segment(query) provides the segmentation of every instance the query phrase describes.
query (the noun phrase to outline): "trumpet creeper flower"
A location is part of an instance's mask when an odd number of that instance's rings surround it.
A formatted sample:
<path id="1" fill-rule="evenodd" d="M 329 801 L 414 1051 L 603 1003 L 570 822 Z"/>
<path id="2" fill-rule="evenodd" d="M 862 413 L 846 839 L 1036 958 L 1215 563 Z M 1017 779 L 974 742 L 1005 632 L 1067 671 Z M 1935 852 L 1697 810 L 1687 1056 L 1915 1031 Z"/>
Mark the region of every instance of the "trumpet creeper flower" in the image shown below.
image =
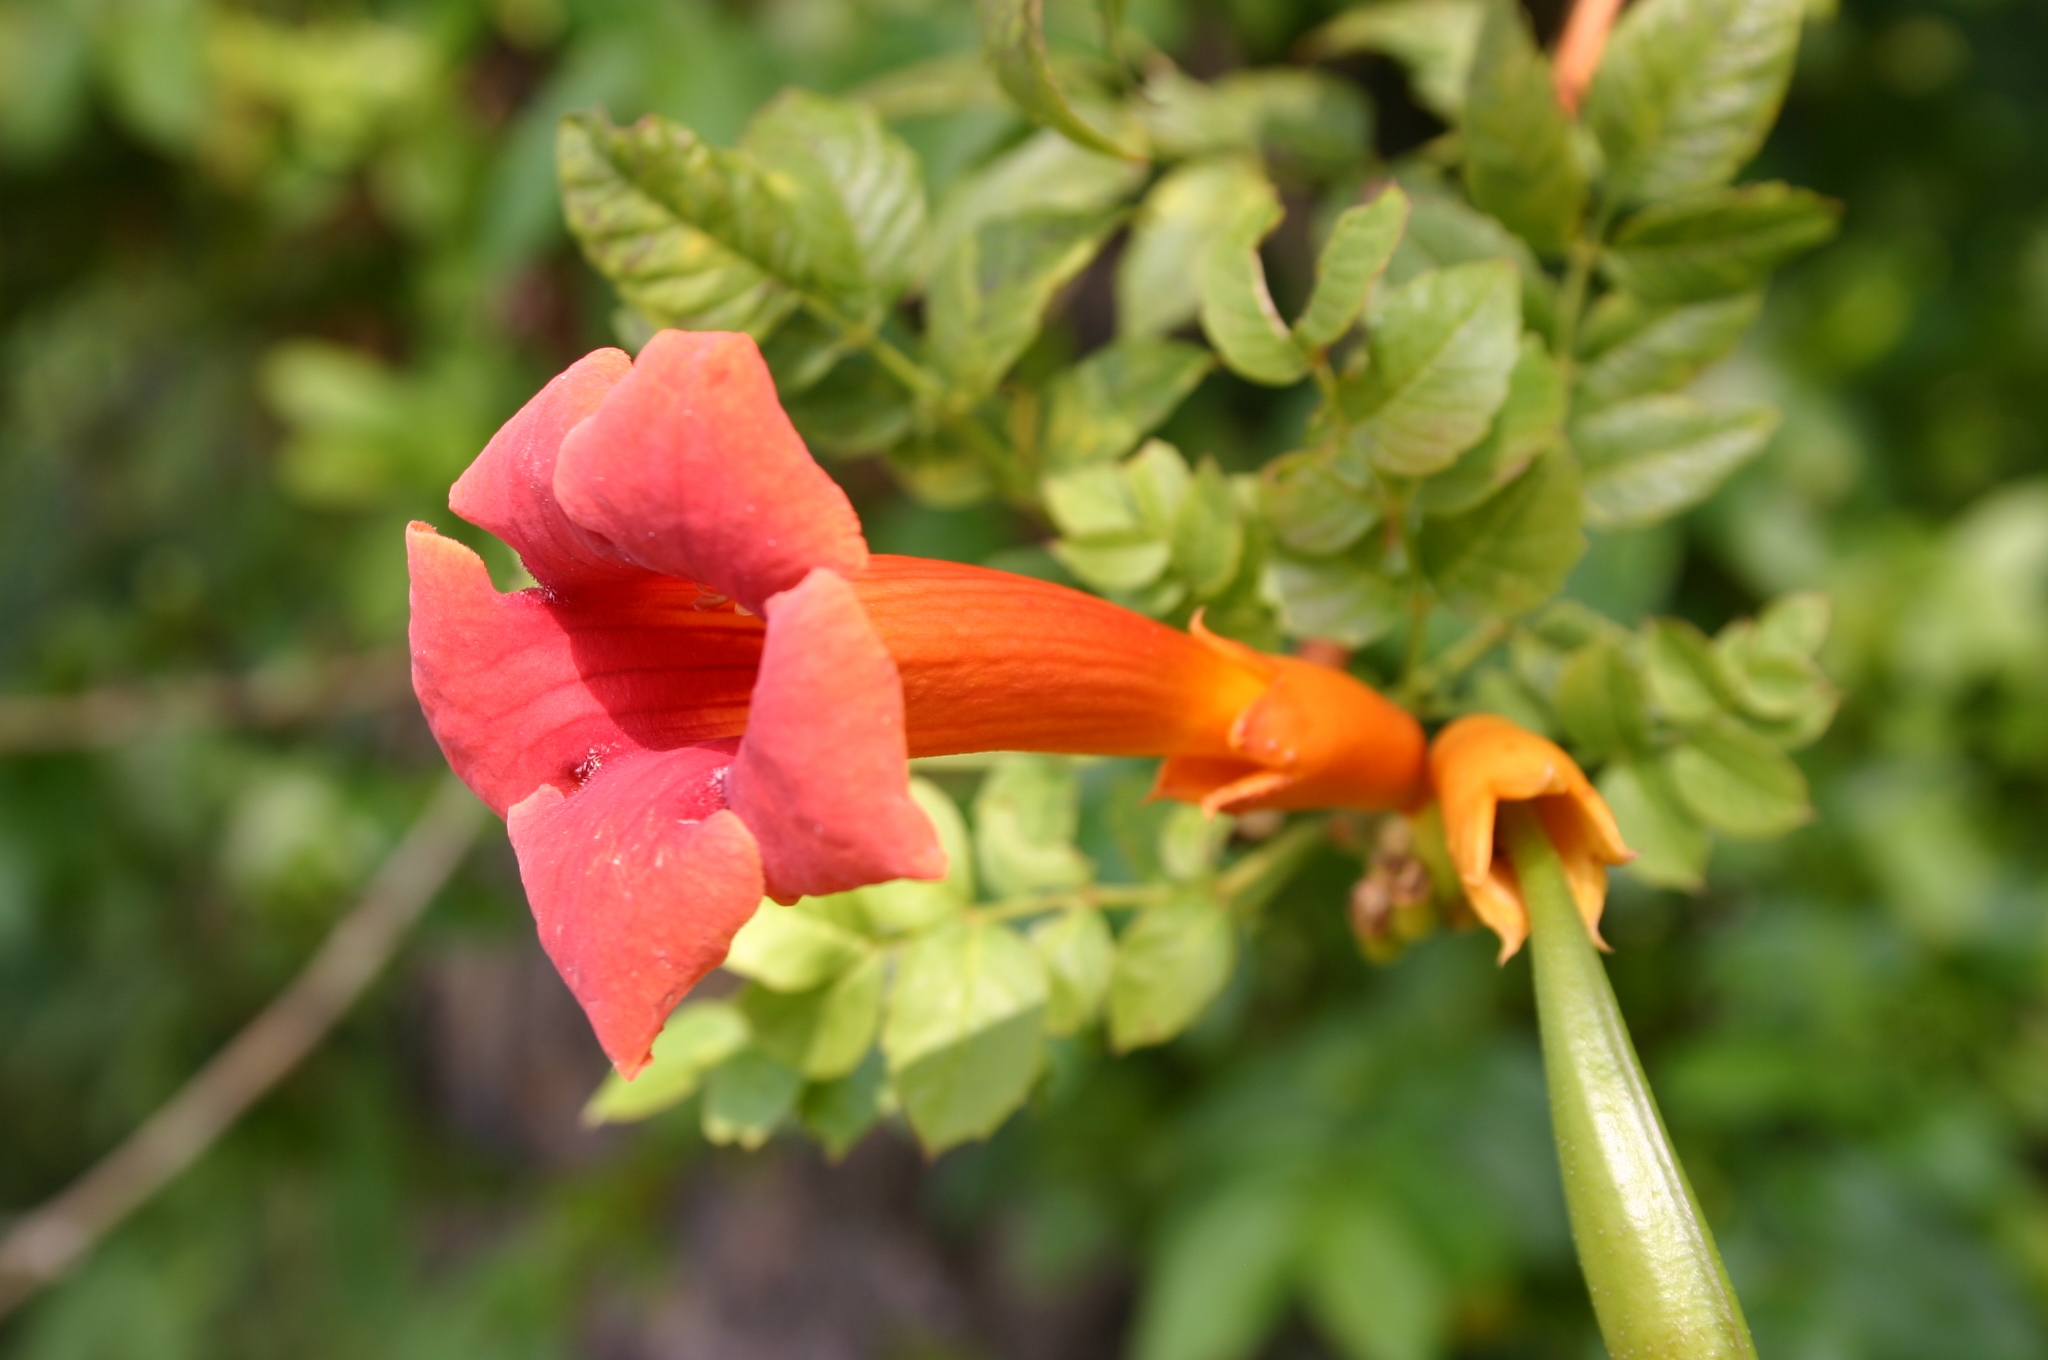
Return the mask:
<path id="1" fill-rule="evenodd" d="M 421 523 L 409 529 L 414 688 L 450 766 L 505 819 L 541 940 L 622 1074 L 638 1071 L 671 1008 L 724 954 L 764 894 L 785 901 L 896 878 L 941 878 L 945 852 L 908 790 L 907 757 L 996 749 L 1163 757 L 1157 792 L 1221 812 L 1318 806 L 1413 807 L 1426 793 L 1423 733 L 1410 715 L 1342 672 L 1248 648 L 1195 626 L 1187 633 L 1054 583 L 959 564 L 870 553 L 848 499 L 814 461 L 781 408 L 756 345 L 743 334 L 662 332 L 637 357 L 597 350 L 558 376 L 501 429 L 452 489 L 451 510 L 515 548 L 537 587 L 501 594 L 473 550 Z"/>
<path id="2" fill-rule="evenodd" d="M 1598 926 L 1604 907 L 1607 868 L 1633 858 L 1605 801 L 1570 756 L 1553 743 L 1495 714 L 1474 714 L 1454 721 L 1437 734 L 1428 754 L 1431 781 L 1440 809 L 1451 859 L 1473 911 L 1500 937 L 1503 963 L 1518 951 L 1529 934 L 1528 907 L 1497 823 L 1501 803 L 1530 802 L 1560 858 L 1574 902 L 1594 941 L 1601 944 Z"/>

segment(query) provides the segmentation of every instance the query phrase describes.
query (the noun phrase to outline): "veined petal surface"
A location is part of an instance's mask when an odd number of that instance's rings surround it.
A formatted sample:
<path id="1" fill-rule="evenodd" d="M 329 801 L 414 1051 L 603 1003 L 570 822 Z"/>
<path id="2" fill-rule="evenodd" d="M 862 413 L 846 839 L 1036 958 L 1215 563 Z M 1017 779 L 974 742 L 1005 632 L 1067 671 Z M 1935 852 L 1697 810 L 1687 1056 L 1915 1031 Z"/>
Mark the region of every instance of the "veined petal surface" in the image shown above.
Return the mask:
<path id="1" fill-rule="evenodd" d="M 822 568 L 768 603 L 769 628 L 745 738 L 728 782 L 728 800 L 759 840 L 769 895 L 788 900 L 899 878 L 938 879 L 946 873 L 946 855 L 928 818 L 909 795 L 903 693 L 896 666 L 846 579 Z"/>
<path id="2" fill-rule="evenodd" d="M 734 756 L 730 742 L 661 752 L 636 752 L 604 763 L 572 794 L 546 784 L 511 809 L 507 825 L 542 945 L 583 1007 L 605 1052 L 628 1079 L 643 1067 L 669 1013 L 695 983 L 724 960 L 733 936 L 759 905 L 763 886 L 759 850 L 743 821 L 722 807 L 722 780 Z"/>
<path id="3" fill-rule="evenodd" d="M 696 581 L 761 614 L 769 596 L 795 587 L 817 566 L 850 575 L 865 567 L 869 554 L 856 516 L 844 493 L 815 462 L 780 405 L 765 362 L 751 337 L 735 332 L 658 332 L 592 415 L 567 434 L 554 468 L 553 493 L 570 520 L 611 544 L 625 560 L 659 573 Z"/>

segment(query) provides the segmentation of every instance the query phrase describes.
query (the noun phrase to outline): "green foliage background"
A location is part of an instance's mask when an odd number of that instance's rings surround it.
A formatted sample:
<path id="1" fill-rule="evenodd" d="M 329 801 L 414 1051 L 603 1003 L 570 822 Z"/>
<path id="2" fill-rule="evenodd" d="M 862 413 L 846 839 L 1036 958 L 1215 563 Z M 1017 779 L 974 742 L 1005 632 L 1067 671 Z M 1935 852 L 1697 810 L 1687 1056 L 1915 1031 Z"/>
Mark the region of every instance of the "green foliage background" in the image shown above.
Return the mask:
<path id="1" fill-rule="evenodd" d="M 13 723 L 0 778 L 0 1206 L 29 1207 L 138 1122 L 284 982 L 419 806 L 439 761 L 391 675 L 405 617 L 400 525 L 445 514 L 444 489 L 505 414 L 569 358 L 614 338 L 616 299 L 568 241 L 555 174 L 558 116 L 600 104 L 619 122 L 655 111 L 727 147 L 783 85 L 842 94 L 915 61 L 974 50 L 972 9 L 938 0 L 784 0 L 751 6 L 583 0 L 232 6 L 188 0 L 5 0 L 0 9 L 0 663 L 7 694 L 57 694 L 160 677 L 248 673 L 265 705 L 144 690 L 138 720 L 94 727 L 82 753 L 33 720 Z M 1596 1352 L 1548 1149 L 1524 964 L 1497 971 L 1480 935 L 1436 934 L 1383 967 L 1361 960 L 1340 909 L 1357 861 L 1325 853 L 1264 914 L 1218 1004 L 1169 1047 L 1114 1060 L 1088 1039 L 1058 1042 L 1027 1114 L 913 1176 L 871 1144 L 831 1179 L 791 1147 L 758 1164 L 703 1148 L 695 1120 L 665 1114 L 623 1135 L 577 1133 L 575 1114 L 602 1067 L 532 956 L 509 858 L 493 843 L 438 906 L 395 975 L 269 1102 L 69 1280 L 0 1331 L 21 1357 L 699 1354 L 678 1312 L 757 1238 L 701 1208 L 779 1166 L 806 1203 L 874 1181 L 953 1299 L 849 1303 L 818 1283 L 848 1265 L 802 1231 L 764 1229 L 782 1309 L 834 1320 L 843 1355 L 1578 1356 Z M 1741 352 L 1706 379 L 1717 400 L 1776 402 L 1786 417 L 1764 453 L 1683 521 L 1595 535 L 1570 594 L 1627 625 L 1661 611 L 1715 630 L 1785 591 L 1831 591 L 1836 625 L 1821 659 L 1848 697 L 1831 733 L 1802 754 L 1818 816 L 1781 842 L 1722 847 L 1698 896 L 1623 884 L 1609 918 L 1616 986 L 1767 1356 L 2024 1358 L 2048 1353 L 2048 898 L 2038 826 L 2048 752 L 2048 98 L 2035 70 L 2048 22 L 2023 0 L 1849 0 L 1810 19 L 1787 114 L 1749 177 L 1809 185 L 1847 205 L 1841 239 L 1785 272 Z M 1044 568 L 1052 526 L 997 499 L 947 511 L 906 497 L 872 461 L 839 463 L 878 548 Z M 1204 76 L 1288 59 L 1333 11 L 1308 3 L 1133 5 L 1134 23 Z M 1203 378 L 1162 433 L 1234 473 L 1285 449 L 1305 411 L 1219 372 Z M 1025 128 L 1002 103 L 946 118 L 897 109 L 935 196 Z M 1021 362 L 1041 378 L 1103 339 L 1111 278 L 1087 274 Z M 1369 89 L 1376 145 L 1404 151 L 1436 130 L 1392 66 L 1353 56 L 1333 68 Z M 1109 763 L 1082 770 L 1081 845 L 1108 863 L 1127 849 L 1109 815 L 1139 772 Z M 936 447 L 896 469 L 931 500 L 968 502 L 994 472 Z M 804 1355 L 798 1327 L 727 1320 L 721 1354 Z M 1234 569 L 1182 556 L 1166 578 L 1222 592 Z M 1295 316 L 1310 278 L 1273 279 Z M 1087 15 L 1054 10 L 1055 34 L 1084 34 Z"/>

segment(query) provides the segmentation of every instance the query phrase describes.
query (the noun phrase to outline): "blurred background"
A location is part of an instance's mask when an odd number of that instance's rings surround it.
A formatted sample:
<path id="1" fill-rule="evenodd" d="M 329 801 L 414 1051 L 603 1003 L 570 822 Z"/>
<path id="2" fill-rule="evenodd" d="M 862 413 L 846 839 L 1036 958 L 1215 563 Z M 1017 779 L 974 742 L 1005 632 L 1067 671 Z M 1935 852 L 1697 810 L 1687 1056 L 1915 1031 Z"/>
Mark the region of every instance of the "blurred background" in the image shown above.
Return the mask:
<path id="1" fill-rule="evenodd" d="M 722 141 L 783 84 L 840 92 L 908 60 L 974 48 L 973 7 L 951 0 L 0 0 L 0 1224 L 57 1191 L 151 1112 L 289 980 L 417 813 L 442 767 L 405 684 L 403 522 L 451 524 L 445 488 L 523 397 L 609 333 L 613 298 L 566 240 L 552 168 L 553 123 L 567 109 L 666 113 Z M 334 1035 L 187 1175 L 0 1331 L 0 1353 L 23 1360 L 580 1357 L 626 1360 L 1077 1360 L 1125 1355 L 1148 1287 L 1214 1335 L 1278 1308 L 1268 1358 L 1336 1354 L 1231 1268 L 1258 1219 L 1216 1209 L 1234 1187 L 1298 1158 L 1350 1158 L 1414 1207 L 1409 1299 L 1448 1300 L 1457 1357 L 1590 1357 L 1600 1353 L 1563 1224 L 1524 966 L 1495 970 L 1486 938 L 1441 935 L 1384 968 L 1363 961 L 1342 923 L 1345 866 L 1331 856 L 1274 907 L 1226 1000 L 1185 1040 L 1127 1060 L 1071 1051 L 1043 1096 L 994 1140 L 926 1163 L 902 1135 L 878 1132 L 837 1165 L 795 1140 L 752 1154 L 707 1148 L 687 1114 L 589 1133 L 576 1117 L 605 1065 L 535 941 L 495 822 L 390 971 Z M 1712 628 L 1781 590 L 1824 588 L 1837 602 L 1827 664 L 1849 695 L 1832 733 L 1804 756 L 1821 816 L 1784 842 L 1721 855 L 1701 897 L 1620 889 L 1610 924 L 1615 984 L 1766 1354 L 1781 1360 L 2048 1356 L 2048 142 L 2048 9 L 2032 0 L 1851 0 L 1814 7 L 1789 107 L 1757 170 L 1843 199 L 1844 234 L 1774 286 L 1764 327 L 1714 381 L 1781 401 L 1789 418 L 1770 451 L 1681 526 L 1611 542 L 1586 561 L 1575 593 L 1624 617 L 1665 608 Z M 1131 17 L 1198 75 L 1279 59 L 1338 7 L 1320 0 L 1152 0 Z M 1045 539 L 1047 526 L 999 509 L 922 510 L 858 465 L 842 472 L 880 549 L 977 560 Z M 1241 465 L 1271 450 L 1270 404 L 1216 375 L 1168 430 L 1184 448 Z M 1394 66 L 1359 59 L 1384 152 L 1434 134 Z M 1023 126 L 997 109 L 956 146 L 909 122 L 934 188 Z M 1088 276 L 1060 324 L 1083 329 L 1107 277 Z"/>

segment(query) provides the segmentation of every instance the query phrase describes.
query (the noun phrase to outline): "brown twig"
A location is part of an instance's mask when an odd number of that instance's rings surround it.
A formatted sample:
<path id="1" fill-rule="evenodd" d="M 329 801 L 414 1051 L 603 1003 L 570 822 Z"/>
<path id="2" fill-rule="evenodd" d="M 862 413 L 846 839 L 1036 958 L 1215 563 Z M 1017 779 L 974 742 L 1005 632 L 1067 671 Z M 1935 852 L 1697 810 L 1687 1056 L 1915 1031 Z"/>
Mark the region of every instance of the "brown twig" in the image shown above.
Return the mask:
<path id="1" fill-rule="evenodd" d="M 261 669 L 245 676 L 210 676 L 109 686 L 73 695 L 0 695 L 0 752 L 43 752 L 110 747 L 128 741 L 156 727 L 177 722 L 274 728 L 318 717 L 370 712 L 403 702 L 411 693 L 404 652 L 376 652 L 343 657 L 313 666 Z"/>
<path id="2" fill-rule="evenodd" d="M 1608 35 L 1623 0 L 1575 0 L 1553 58 L 1553 76 L 1558 99 L 1568 112 L 1575 114 L 1600 62 Z"/>
<path id="3" fill-rule="evenodd" d="M 408 930 L 465 858 L 483 821 L 482 806 L 453 777 L 446 780 L 378 871 L 358 905 L 337 924 L 294 981 L 138 1129 L 64 1191 L 13 1223 L 0 1242 L 0 1317 L 62 1275 L 102 1237 L 205 1152 L 215 1140 L 316 1045 L 382 969 Z"/>

